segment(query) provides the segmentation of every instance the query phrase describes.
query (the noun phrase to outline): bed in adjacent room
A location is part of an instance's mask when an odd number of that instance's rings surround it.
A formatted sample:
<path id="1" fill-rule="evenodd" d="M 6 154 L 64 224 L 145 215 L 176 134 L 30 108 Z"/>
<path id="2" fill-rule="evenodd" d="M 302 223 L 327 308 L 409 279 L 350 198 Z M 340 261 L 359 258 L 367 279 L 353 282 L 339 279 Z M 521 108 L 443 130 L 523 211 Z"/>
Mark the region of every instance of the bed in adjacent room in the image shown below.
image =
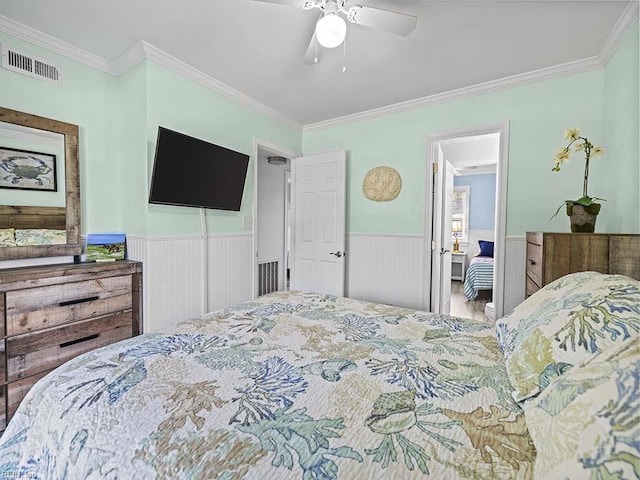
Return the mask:
<path id="1" fill-rule="evenodd" d="M 170 331 L 143 335 L 78 356 L 39 381 L 28 393 L 0 440 L 0 473 L 12 478 L 183 478 L 316 479 L 397 478 L 552 478 L 558 464 L 571 479 L 616 472 L 633 475 L 633 461 L 640 459 L 637 443 L 625 441 L 638 433 L 638 410 L 637 351 L 640 310 L 640 283 L 624 277 L 588 273 L 563 278 L 542 289 L 496 325 L 308 292 L 281 292 L 179 324 Z M 606 394 L 590 397 L 594 414 L 584 409 L 593 388 Z M 602 433 L 614 421 L 609 437 Z M 586 322 L 588 330 L 573 328 Z"/>
<path id="2" fill-rule="evenodd" d="M 465 296 L 468 300 L 476 300 L 481 290 L 493 290 L 493 284 L 494 262 L 494 257 L 476 256 L 471 259 L 466 274 L 463 289 Z"/>

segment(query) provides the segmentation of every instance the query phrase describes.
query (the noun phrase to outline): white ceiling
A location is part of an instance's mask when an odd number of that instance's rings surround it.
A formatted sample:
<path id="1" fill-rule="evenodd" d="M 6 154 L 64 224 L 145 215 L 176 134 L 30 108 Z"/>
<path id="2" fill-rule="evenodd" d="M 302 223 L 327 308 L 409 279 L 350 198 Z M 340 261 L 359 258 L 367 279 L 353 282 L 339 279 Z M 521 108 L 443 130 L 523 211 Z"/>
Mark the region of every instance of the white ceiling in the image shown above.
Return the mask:
<path id="1" fill-rule="evenodd" d="M 1 0 L 0 14 L 111 61 L 117 59 L 140 41 L 145 41 L 298 123 L 305 125 L 428 96 L 489 81 L 596 56 L 628 5 L 629 1 L 483 1 L 410 1 L 350 0 L 349 4 L 360 4 L 412 14 L 419 17 L 417 29 L 405 38 L 349 23 L 346 48 L 347 73 L 342 73 L 343 48 L 327 50 L 318 65 L 304 65 L 302 59 L 313 31 L 317 12 L 249 0 L 61 0 Z"/>
<path id="2" fill-rule="evenodd" d="M 440 142 L 444 157 L 447 160 L 454 166 L 456 175 L 473 175 L 489 173 L 495 173 L 497 169 L 497 163 L 499 158 L 500 138 L 500 133 L 489 134 L 456 138 Z"/>

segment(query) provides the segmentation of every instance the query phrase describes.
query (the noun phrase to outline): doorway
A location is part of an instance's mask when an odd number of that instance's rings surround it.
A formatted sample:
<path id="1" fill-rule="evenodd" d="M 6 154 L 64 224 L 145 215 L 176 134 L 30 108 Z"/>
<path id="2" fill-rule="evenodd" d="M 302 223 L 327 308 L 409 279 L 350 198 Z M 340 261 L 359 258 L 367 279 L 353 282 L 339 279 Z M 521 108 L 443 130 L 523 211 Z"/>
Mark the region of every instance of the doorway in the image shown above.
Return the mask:
<path id="1" fill-rule="evenodd" d="M 485 305 L 491 302 L 494 319 L 503 315 L 504 283 L 507 163 L 508 147 L 508 123 L 433 134 L 428 139 L 428 162 L 429 166 L 426 225 L 427 252 L 425 264 L 425 283 L 431 286 L 424 300 L 427 310 L 469 318 L 484 318 Z M 492 259 L 475 257 L 480 253 L 479 240 L 492 243 L 494 254 Z M 477 265 L 472 267 L 471 276 L 466 278 L 471 260 Z M 470 302 L 463 293 L 467 288 L 471 289 L 468 295 L 473 298 Z M 456 239 L 459 246 L 458 251 L 453 251 Z M 466 279 L 474 281 L 465 283 Z"/>
<path id="2" fill-rule="evenodd" d="M 254 297 L 277 291 L 289 290 L 291 238 L 291 185 L 290 180 L 292 160 L 300 156 L 297 153 L 262 140 L 254 140 L 254 156 L 256 160 L 254 166 L 254 201 L 253 210 L 254 214 L 253 231 L 255 259 L 253 273 Z"/>

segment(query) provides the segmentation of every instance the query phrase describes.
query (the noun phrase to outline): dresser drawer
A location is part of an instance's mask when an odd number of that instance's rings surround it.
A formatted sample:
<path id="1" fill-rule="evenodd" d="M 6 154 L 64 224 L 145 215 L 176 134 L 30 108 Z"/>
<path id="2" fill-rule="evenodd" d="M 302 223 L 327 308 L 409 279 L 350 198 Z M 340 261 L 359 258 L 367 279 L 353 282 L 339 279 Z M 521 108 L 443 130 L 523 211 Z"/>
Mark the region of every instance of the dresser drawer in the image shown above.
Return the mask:
<path id="1" fill-rule="evenodd" d="M 15 413 L 22 400 L 33 385 L 40 379 L 46 375 L 49 372 L 47 371 L 20 380 L 9 383 L 6 388 L 7 390 L 7 423 Z"/>
<path id="2" fill-rule="evenodd" d="M 527 261 L 526 272 L 537 285 L 542 285 L 542 268 L 543 262 L 542 246 L 540 245 L 528 242 L 526 247 L 527 251 Z"/>
<path id="3" fill-rule="evenodd" d="M 9 336 L 18 335 L 111 313 L 132 308 L 132 276 L 124 275 L 91 280 L 10 291 L 6 293 L 6 329 Z"/>
<path id="4" fill-rule="evenodd" d="M 526 280 L 526 295 L 527 297 L 531 295 L 540 289 L 540 285 L 535 282 L 529 275 L 527 275 Z"/>
<path id="5" fill-rule="evenodd" d="M 132 312 L 129 310 L 121 313 L 95 319 L 78 322 L 60 327 L 40 331 L 8 338 L 6 342 L 7 376 L 7 381 L 11 382 L 52 369 L 82 353 L 128 338 L 132 336 Z"/>
<path id="6" fill-rule="evenodd" d="M 9 420 L 6 410 L 7 405 L 6 398 L 6 391 L 7 387 L 3 384 L 4 385 L 0 385 L 0 436 L 5 428 Z"/>

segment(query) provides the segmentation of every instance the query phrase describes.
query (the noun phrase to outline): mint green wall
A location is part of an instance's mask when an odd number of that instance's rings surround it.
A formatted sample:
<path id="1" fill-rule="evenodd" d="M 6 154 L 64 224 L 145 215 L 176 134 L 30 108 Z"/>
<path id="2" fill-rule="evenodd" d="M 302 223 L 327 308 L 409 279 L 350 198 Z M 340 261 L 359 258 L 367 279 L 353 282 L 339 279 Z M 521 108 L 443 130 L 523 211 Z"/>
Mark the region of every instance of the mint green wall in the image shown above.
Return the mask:
<path id="1" fill-rule="evenodd" d="M 299 131 L 233 101 L 225 96 L 174 73 L 151 61 L 144 61 L 117 78 L 0 32 L 0 41 L 27 54 L 38 56 L 59 66 L 63 75 L 61 87 L 0 68 L 0 105 L 14 109 L 76 124 L 80 126 L 80 157 L 82 234 L 92 232 L 123 231 L 131 235 L 154 236 L 200 234 L 199 210 L 194 208 L 148 205 L 149 184 L 158 124 L 251 155 L 254 137 L 297 151 L 301 151 L 301 136 Z M 253 160 L 249 165 L 241 212 L 207 211 L 209 233 L 242 233 L 242 215 L 252 215 L 253 195 Z M 1 203 L 10 204 L 3 198 Z"/>
<path id="2" fill-rule="evenodd" d="M 221 94 L 185 78 L 153 62 L 147 62 L 147 79 L 148 83 L 147 102 L 147 120 L 148 174 L 150 180 L 158 126 L 163 126 L 252 156 L 254 136 L 288 149 L 300 151 L 301 136 L 300 132 L 238 103 Z M 186 207 L 148 205 L 148 233 L 152 236 L 183 234 L 198 234 L 201 230 L 199 209 Z M 253 201 L 253 179 L 254 159 L 250 159 L 240 212 L 207 210 L 207 226 L 209 233 L 233 233 L 242 232 L 242 216 L 252 215 Z"/>
<path id="3" fill-rule="evenodd" d="M 597 143 L 602 143 L 602 120 L 603 70 L 598 70 L 450 102 L 429 105 L 409 111 L 303 133 L 303 154 L 342 149 L 349 151 L 347 173 L 347 231 L 353 233 L 424 234 L 425 217 L 426 167 L 426 145 L 428 135 L 459 129 L 510 121 L 507 209 L 507 235 L 522 236 L 528 230 L 569 231 L 567 216 L 547 221 L 564 199 L 581 196 L 583 164 L 575 159 L 558 174 L 551 171 L 555 149 L 564 146 L 564 130 L 578 125 Z M 369 169 L 380 165 L 386 165 L 397 169 L 402 177 L 402 189 L 398 198 L 391 202 L 373 202 L 366 199 L 361 192 L 361 180 Z M 606 198 L 610 189 L 603 180 L 595 177 L 592 181 L 593 191 Z M 602 217 L 616 216 L 615 212 L 603 210 Z"/>
<path id="4" fill-rule="evenodd" d="M 602 226 L 609 232 L 640 233 L 640 156 L 639 139 L 640 135 L 639 108 L 640 101 L 639 96 L 640 85 L 639 72 L 639 29 L 637 24 L 628 32 L 623 42 L 605 67 L 604 74 L 604 104 L 603 125 L 606 155 L 603 160 L 595 162 L 593 174 L 602 177 L 607 186 L 607 195 L 601 195 L 609 201 L 603 203 L 603 210 L 618 212 L 615 216 L 608 216 L 603 224 L 598 220 L 597 230 Z"/>
<path id="5" fill-rule="evenodd" d="M 82 210 L 82 233 L 121 230 L 131 234 L 156 236 L 200 233 L 198 209 L 148 205 L 147 200 L 157 128 L 159 124 L 251 155 L 254 136 L 293 150 L 309 153 L 339 149 L 348 150 L 347 223 L 348 232 L 422 234 L 424 229 L 426 182 L 426 136 L 444 131 L 510 121 L 507 234 L 521 236 L 528 230 L 568 231 L 568 218 L 547 219 L 564 199 L 580 197 L 583 160 L 575 155 L 559 174 L 551 172 L 554 149 L 564 146 L 563 130 L 577 126 L 596 144 L 602 144 L 608 152 L 605 158 L 594 160 L 590 182 L 590 194 L 607 198 L 598 220 L 598 231 L 640 232 L 640 219 L 637 213 L 639 172 L 638 121 L 638 25 L 632 29 L 605 69 L 584 73 L 450 102 L 434 104 L 408 111 L 300 134 L 288 126 L 241 105 L 220 94 L 176 74 L 149 60 L 117 78 L 0 32 L 0 42 L 60 65 L 64 84 L 60 87 L 0 68 L 0 104 L 4 106 L 80 125 L 80 158 Z M 380 165 L 394 166 L 403 177 L 401 196 L 391 203 L 366 201 L 360 190 L 363 176 L 370 168 Z M 253 198 L 253 159 L 249 167 L 241 213 L 207 211 L 208 227 L 211 233 L 242 232 L 242 216 L 251 214 Z"/>
<path id="6" fill-rule="evenodd" d="M 111 95 L 115 79 L 107 74 L 0 32 L 0 41 L 18 50 L 47 60 L 60 67 L 62 74 L 62 86 L 57 86 L 0 68 L 0 105 L 6 107 L 79 125 L 80 131 L 81 217 L 81 232 L 118 230 L 119 224 L 120 199 L 117 172 L 117 159 L 113 156 L 114 112 Z"/>
<path id="7" fill-rule="evenodd" d="M 121 202 L 123 207 L 120 211 L 120 229 L 130 235 L 146 236 L 147 230 L 147 203 L 148 197 L 146 160 L 147 156 L 147 67 L 146 62 L 142 62 L 118 78 L 115 90 L 117 110 L 117 151 L 116 158 L 119 169 L 119 175 Z"/>

